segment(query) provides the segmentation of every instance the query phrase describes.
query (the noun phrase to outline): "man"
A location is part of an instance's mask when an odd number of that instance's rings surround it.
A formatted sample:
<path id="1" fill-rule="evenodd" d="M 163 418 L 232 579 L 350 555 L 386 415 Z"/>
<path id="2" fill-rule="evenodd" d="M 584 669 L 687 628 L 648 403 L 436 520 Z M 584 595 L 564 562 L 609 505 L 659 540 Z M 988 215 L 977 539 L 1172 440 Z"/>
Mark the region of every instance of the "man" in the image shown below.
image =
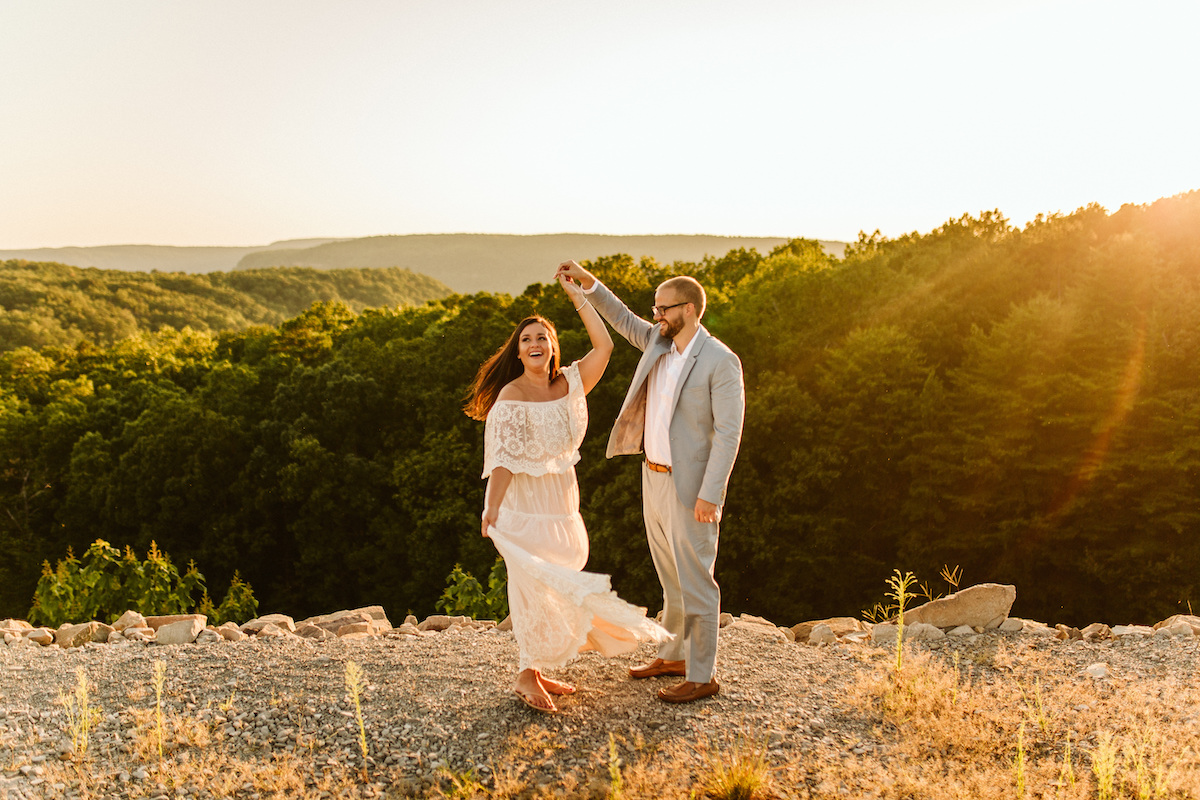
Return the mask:
<path id="1" fill-rule="evenodd" d="M 682 683 L 658 691 L 659 699 L 681 704 L 714 695 L 720 690 L 714 675 L 719 631 L 720 593 L 714 575 L 720 519 L 728 482 L 740 443 L 745 403 L 741 366 L 738 357 L 700 324 L 707 303 L 703 288 L 694 278 L 679 276 L 664 281 L 655 292 L 652 323 L 637 316 L 591 273 L 572 260 L 559 265 L 558 273 L 578 282 L 600 315 L 643 354 L 609 440 L 607 456 L 645 453 L 642 474 L 644 519 L 651 553 L 664 593 L 664 627 L 676 637 L 660 646 L 658 659 L 630 670 L 632 678 L 672 675 L 686 678 Z"/>

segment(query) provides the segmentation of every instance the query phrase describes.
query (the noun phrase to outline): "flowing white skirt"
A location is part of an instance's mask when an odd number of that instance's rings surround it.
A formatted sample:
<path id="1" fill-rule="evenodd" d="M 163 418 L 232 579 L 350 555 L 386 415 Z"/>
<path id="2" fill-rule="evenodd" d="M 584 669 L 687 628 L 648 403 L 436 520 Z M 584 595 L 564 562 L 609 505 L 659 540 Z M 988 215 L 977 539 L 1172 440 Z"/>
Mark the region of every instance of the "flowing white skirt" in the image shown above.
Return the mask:
<path id="1" fill-rule="evenodd" d="M 672 637 L 665 629 L 646 616 L 646 609 L 622 601 L 613 590 L 608 575 L 581 571 L 589 552 L 586 530 L 578 510 L 579 499 L 574 467 L 563 473 L 534 476 L 515 472 L 489 536 L 506 563 L 509 605 L 520 654 L 519 670 L 562 667 L 582 652 L 595 649 L 607 656 L 630 652 L 643 640 L 662 641 Z"/>

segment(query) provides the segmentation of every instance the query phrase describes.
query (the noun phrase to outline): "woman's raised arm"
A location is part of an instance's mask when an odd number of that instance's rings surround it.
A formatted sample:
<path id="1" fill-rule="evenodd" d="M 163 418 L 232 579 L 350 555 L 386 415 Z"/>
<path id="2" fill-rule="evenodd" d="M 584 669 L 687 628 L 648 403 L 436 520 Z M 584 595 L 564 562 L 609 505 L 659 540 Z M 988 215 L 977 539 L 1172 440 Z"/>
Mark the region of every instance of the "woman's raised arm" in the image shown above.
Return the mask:
<path id="1" fill-rule="evenodd" d="M 584 323 L 593 348 L 579 361 L 578 368 L 585 393 L 590 391 L 598 383 L 606 368 L 613 350 L 613 342 L 605 324 L 596 310 L 588 301 L 581 286 L 566 275 L 558 273 L 558 280 Z"/>

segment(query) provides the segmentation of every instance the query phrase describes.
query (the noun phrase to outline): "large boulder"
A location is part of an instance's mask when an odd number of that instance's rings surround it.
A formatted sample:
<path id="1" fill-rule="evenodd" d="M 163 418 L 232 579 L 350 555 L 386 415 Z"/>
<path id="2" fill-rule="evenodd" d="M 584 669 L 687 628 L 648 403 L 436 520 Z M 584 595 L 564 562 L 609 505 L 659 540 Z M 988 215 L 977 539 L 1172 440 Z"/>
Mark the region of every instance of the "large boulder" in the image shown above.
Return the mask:
<path id="1" fill-rule="evenodd" d="M 953 628 L 964 625 L 974 628 L 993 629 L 999 627 L 1008 616 L 1016 596 L 1015 586 L 988 583 L 973 586 L 942 598 L 937 599 L 905 612 L 904 619 L 906 624 L 925 623 L 943 629 Z"/>

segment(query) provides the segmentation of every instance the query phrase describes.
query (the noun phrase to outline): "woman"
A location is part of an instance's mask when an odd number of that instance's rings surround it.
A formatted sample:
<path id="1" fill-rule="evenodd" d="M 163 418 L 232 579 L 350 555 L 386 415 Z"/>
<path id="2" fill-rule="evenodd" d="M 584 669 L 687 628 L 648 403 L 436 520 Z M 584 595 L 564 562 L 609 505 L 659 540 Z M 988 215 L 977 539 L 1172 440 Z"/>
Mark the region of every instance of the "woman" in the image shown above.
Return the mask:
<path id="1" fill-rule="evenodd" d="M 558 710 L 550 696 L 572 694 L 576 687 L 543 676 L 542 670 L 563 666 L 583 650 L 596 649 L 609 656 L 633 650 L 640 639 L 662 640 L 670 635 L 645 615 L 645 610 L 617 599 L 606 575 L 581 571 L 588 558 L 588 538 L 579 510 L 579 495 L 574 467 L 587 425 L 586 395 L 602 377 L 614 346 L 606 327 L 576 282 L 562 275 L 558 281 L 582 317 L 593 349 L 573 365 L 560 369 L 559 345 L 553 324 L 538 315 L 523 319 L 506 343 L 478 371 L 465 412 L 474 419 L 486 420 L 484 477 L 488 479 L 481 528 L 483 537 L 490 537 L 506 563 L 510 609 L 521 658 L 514 691 L 529 707 L 552 714 Z"/>

